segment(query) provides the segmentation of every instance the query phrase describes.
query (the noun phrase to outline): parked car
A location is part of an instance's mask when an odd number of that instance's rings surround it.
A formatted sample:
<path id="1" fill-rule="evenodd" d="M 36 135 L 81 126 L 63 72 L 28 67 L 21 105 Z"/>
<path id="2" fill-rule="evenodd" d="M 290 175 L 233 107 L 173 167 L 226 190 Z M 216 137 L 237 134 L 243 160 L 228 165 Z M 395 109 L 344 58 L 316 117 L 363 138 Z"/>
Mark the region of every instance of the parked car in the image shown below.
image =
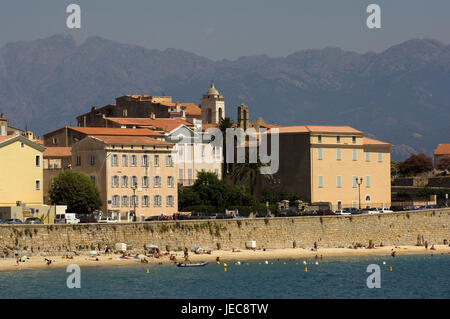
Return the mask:
<path id="1" fill-rule="evenodd" d="M 362 211 L 357 209 L 358 208 L 348 208 L 348 212 L 350 212 L 350 214 L 362 214 Z"/>
<path id="2" fill-rule="evenodd" d="M 392 213 L 393 211 L 387 208 L 383 207 L 384 208 L 377 208 L 377 210 L 381 213 Z"/>
<path id="3" fill-rule="evenodd" d="M 335 214 L 332 210 L 328 209 L 324 209 L 326 210 L 320 210 L 318 213 L 318 215 L 322 216 L 329 215 L 335 215 Z"/>
<path id="4" fill-rule="evenodd" d="M 25 224 L 43 224 L 43 221 L 40 219 L 36 217 L 30 217 L 25 220 Z"/>
<path id="5" fill-rule="evenodd" d="M 163 221 L 172 220 L 172 217 L 164 215 L 160 215 L 156 216 L 152 216 L 148 217 L 143 221 Z"/>
<path id="6" fill-rule="evenodd" d="M 97 222 L 102 223 L 117 223 L 118 221 L 119 220 L 115 220 L 110 217 L 103 217 Z"/>
<path id="7" fill-rule="evenodd" d="M 97 219 L 94 218 L 94 217 L 86 215 L 81 215 L 78 217 L 80 221 L 79 223 L 98 223 Z"/>
<path id="8" fill-rule="evenodd" d="M 6 222 L 6 224 L 23 224 L 23 222 L 21 220 L 17 219 L 7 219 Z"/>
<path id="9" fill-rule="evenodd" d="M 218 213 L 215 215 L 215 219 L 231 219 L 233 218 L 230 214 Z"/>
<path id="10" fill-rule="evenodd" d="M 404 211 L 405 209 L 401 206 L 392 206 L 389 208 L 393 211 Z"/>
<path id="11" fill-rule="evenodd" d="M 378 214 L 381 212 L 377 209 L 379 208 L 372 208 L 368 210 L 367 213 L 370 214 Z"/>
<path id="12" fill-rule="evenodd" d="M 351 213 L 349 211 L 340 209 L 341 210 L 336 210 L 335 213 L 337 215 L 350 215 Z"/>
<path id="13" fill-rule="evenodd" d="M 296 212 L 290 211 L 284 211 L 286 212 L 282 212 L 276 217 L 295 217 L 299 216 Z"/>
<path id="14" fill-rule="evenodd" d="M 199 219 L 210 219 L 210 216 L 205 212 L 194 212 L 192 213 L 191 214 L 190 219 L 194 219 L 192 220 Z"/>
<path id="15" fill-rule="evenodd" d="M 6 222 L 5 221 L 0 219 L 0 224 L 6 224 Z"/>
<path id="16" fill-rule="evenodd" d="M 54 223 L 57 224 L 78 224 L 80 221 L 75 213 L 64 213 L 60 214 L 56 214 L 55 216 Z"/>

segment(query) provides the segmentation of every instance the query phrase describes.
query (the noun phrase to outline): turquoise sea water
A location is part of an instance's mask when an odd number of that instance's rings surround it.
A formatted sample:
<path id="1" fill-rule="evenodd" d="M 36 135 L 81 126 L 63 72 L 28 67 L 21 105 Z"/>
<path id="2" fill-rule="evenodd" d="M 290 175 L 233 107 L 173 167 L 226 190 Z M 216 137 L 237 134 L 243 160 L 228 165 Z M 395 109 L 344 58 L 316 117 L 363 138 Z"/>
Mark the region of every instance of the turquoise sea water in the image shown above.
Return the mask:
<path id="1" fill-rule="evenodd" d="M 4 271 L 0 272 L 0 298 L 184 298 L 325 298 L 450 298 L 450 255 L 409 255 L 394 257 L 364 257 L 326 258 L 318 261 L 319 265 L 315 265 L 315 259 L 284 260 L 269 260 L 269 265 L 262 261 L 243 262 L 240 266 L 229 260 L 226 273 L 223 266 L 212 263 L 204 267 L 192 268 L 179 268 L 174 265 L 132 265 L 101 267 L 85 267 L 81 269 L 81 289 L 67 289 L 66 281 L 69 274 L 62 268 L 36 270 Z M 368 289 L 366 279 L 371 274 L 366 271 L 368 264 L 378 264 L 381 268 L 381 288 Z M 308 272 L 304 271 L 303 260 L 307 261 Z"/>

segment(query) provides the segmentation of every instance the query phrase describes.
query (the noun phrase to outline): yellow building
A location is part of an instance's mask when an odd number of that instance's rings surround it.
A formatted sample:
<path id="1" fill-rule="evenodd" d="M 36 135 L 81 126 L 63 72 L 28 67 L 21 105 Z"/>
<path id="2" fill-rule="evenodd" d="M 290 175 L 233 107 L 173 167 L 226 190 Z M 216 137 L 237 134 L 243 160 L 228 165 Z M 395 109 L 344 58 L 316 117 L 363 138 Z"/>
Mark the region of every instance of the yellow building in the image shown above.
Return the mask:
<path id="1" fill-rule="evenodd" d="M 18 202 L 28 206 L 35 205 L 43 205 L 43 152 L 45 147 L 34 142 L 21 135 L 4 135 L 0 137 L 0 206 L 17 206 Z"/>
<path id="2" fill-rule="evenodd" d="M 147 217 L 163 215 L 170 216 L 178 212 L 178 204 L 176 170 L 172 157 L 173 143 L 166 142 L 143 136 L 89 136 L 72 145 L 72 170 L 88 175 L 99 189 L 103 203 L 102 214 L 127 222 L 135 214 L 137 220 L 142 220 Z"/>
<path id="3" fill-rule="evenodd" d="M 279 170 L 273 177 L 272 187 L 298 194 L 311 203 L 330 203 L 333 210 L 352 207 L 390 207 L 391 203 L 390 164 L 390 144 L 365 137 L 362 132 L 348 126 L 288 126 L 279 128 Z"/>

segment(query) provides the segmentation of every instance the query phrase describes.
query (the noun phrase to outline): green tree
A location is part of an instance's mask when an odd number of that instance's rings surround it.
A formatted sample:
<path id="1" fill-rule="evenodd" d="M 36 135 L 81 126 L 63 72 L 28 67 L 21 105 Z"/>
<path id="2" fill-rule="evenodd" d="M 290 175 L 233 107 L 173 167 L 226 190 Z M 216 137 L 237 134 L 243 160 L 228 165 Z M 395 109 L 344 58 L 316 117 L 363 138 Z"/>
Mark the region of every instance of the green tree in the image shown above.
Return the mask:
<path id="1" fill-rule="evenodd" d="M 223 177 L 224 179 L 227 174 L 227 167 L 228 163 L 226 161 L 226 129 L 228 128 L 232 128 L 233 124 L 232 120 L 228 117 L 226 117 L 220 119 L 218 128 L 219 128 L 222 133 L 223 140 L 222 151 L 222 156 L 223 160 L 222 167 L 222 179 Z"/>
<path id="2" fill-rule="evenodd" d="M 260 169 L 265 166 L 267 166 L 270 164 L 263 164 L 260 160 L 258 155 L 256 163 L 250 163 L 248 154 L 246 154 L 246 158 L 244 163 L 238 163 L 234 165 L 231 174 L 233 178 L 235 183 L 242 183 L 250 188 L 250 195 L 254 195 L 258 181 L 258 177 L 262 176 L 265 180 L 270 181 L 273 179 L 273 175 L 269 174 L 261 174 Z"/>
<path id="3" fill-rule="evenodd" d="M 67 213 L 88 214 L 98 209 L 103 205 L 100 197 L 100 193 L 98 189 L 89 177 L 69 170 L 59 174 L 54 180 L 49 192 L 51 203 L 55 205 L 68 205 Z"/>
<path id="4" fill-rule="evenodd" d="M 431 171 L 433 168 L 432 159 L 424 154 L 414 154 L 412 155 L 404 161 L 400 163 L 399 168 L 400 173 L 407 176 L 409 175 L 413 175 L 425 172 Z"/>

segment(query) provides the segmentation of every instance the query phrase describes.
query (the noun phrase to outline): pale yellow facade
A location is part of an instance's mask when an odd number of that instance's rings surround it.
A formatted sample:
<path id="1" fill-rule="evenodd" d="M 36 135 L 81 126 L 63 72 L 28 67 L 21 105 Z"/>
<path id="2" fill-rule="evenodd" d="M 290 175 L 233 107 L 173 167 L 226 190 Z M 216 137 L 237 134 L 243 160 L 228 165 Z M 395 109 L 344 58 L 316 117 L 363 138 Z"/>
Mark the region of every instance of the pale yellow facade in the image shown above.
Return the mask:
<path id="1" fill-rule="evenodd" d="M 44 147 L 31 141 L 24 137 L 19 135 L 12 136 L 0 136 L 0 206 L 16 206 L 17 202 L 31 206 L 43 204 L 43 155 Z"/>
<path id="2" fill-rule="evenodd" d="M 87 137 L 72 146 L 72 168 L 90 177 L 99 188 L 103 204 L 102 213 L 125 221 L 129 220 L 135 208 L 137 220 L 142 220 L 149 216 L 172 215 L 178 212 L 178 202 L 177 191 L 176 168 L 171 158 L 173 144 L 160 141 L 153 145 L 124 144 L 104 142 L 94 137 Z"/>
<path id="3" fill-rule="evenodd" d="M 390 144 L 365 144 L 363 136 L 354 134 L 317 134 L 311 136 L 311 202 L 330 202 L 334 210 L 351 207 L 359 208 L 374 207 L 391 207 L 390 163 Z M 321 135 L 321 143 L 317 140 Z M 339 143 L 337 141 L 339 135 Z"/>

